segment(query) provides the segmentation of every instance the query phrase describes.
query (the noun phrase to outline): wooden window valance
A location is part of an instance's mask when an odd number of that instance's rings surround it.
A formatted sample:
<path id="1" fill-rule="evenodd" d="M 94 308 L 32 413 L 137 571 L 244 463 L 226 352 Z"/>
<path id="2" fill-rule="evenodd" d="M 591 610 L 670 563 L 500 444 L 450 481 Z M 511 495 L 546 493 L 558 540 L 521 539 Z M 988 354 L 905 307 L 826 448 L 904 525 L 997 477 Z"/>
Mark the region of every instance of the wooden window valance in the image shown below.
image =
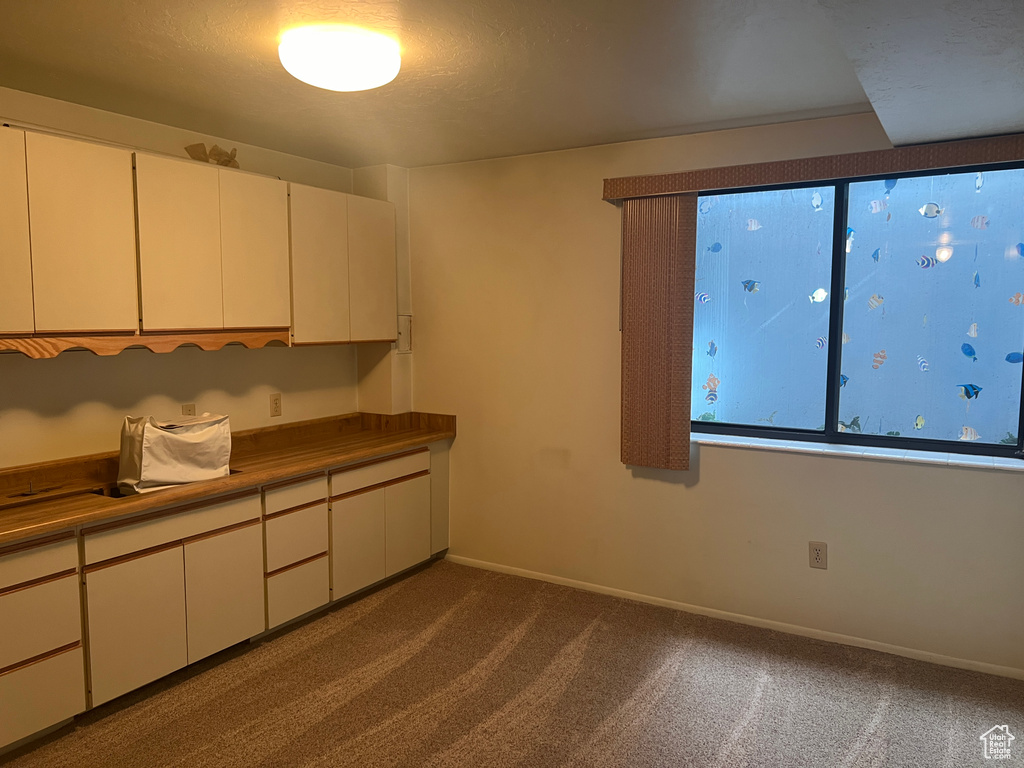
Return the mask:
<path id="1" fill-rule="evenodd" d="M 1024 159 L 1024 133 L 1007 136 L 950 142 L 857 153 L 697 170 L 676 173 L 604 179 L 604 199 L 622 205 L 621 462 L 628 465 L 677 470 L 689 468 L 692 336 L 698 192 L 877 176 L 894 176 L 918 171 L 1018 162 Z"/>
<path id="2" fill-rule="evenodd" d="M 703 191 L 820 181 L 848 178 L 893 175 L 961 166 L 985 165 L 1024 160 L 1024 133 L 993 138 L 974 139 L 838 155 L 731 166 L 674 173 L 605 179 L 603 199 L 609 201 Z"/>

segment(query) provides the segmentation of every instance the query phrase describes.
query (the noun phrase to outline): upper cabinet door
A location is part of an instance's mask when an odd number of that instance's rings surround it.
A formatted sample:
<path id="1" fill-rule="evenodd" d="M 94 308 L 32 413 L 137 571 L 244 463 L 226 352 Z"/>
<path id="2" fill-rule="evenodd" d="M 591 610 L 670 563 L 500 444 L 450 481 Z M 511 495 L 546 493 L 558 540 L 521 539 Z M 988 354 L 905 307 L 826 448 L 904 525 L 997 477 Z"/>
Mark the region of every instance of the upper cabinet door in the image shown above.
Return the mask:
<path id="1" fill-rule="evenodd" d="M 393 203 L 349 195 L 349 216 L 348 227 L 351 334 L 352 341 L 397 340 L 397 304 L 395 211 Z"/>
<path id="2" fill-rule="evenodd" d="M 293 314 L 293 340 L 297 343 L 317 343 L 346 342 L 350 340 L 349 307 L 349 279 L 347 203 L 349 196 L 336 192 L 291 183 L 290 188 L 292 302 Z"/>
<path id="3" fill-rule="evenodd" d="M 222 296 L 219 167 L 137 153 L 136 159 L 141 297 L 143 329 L 168 331 L 222 329 L 224 325 Z"/>
<path id="4" fill-rule="evenodd" d="M 31 333 L 34 329 L 26 170 L 25 133 L 16 129 L 0 128 L 0 277 L 0 333 Z"/>
<path id="5" fill-rule="evenodd" d="M 223 324 L 225 328 L 289 327 L 291 321 L 289 279 L 288 233 L 288 198 L 287 183 L 279 180 L 220 168 L 221 253 L 223 288 Z"/>
<path id="6" fill-rule="evenodd" d="M 138 327 L 138 304 L 134 208 L 131 162 L 131 151 L 37 133 L 26 133 L 27 166 L 36 332 L 136 331 Z"/>

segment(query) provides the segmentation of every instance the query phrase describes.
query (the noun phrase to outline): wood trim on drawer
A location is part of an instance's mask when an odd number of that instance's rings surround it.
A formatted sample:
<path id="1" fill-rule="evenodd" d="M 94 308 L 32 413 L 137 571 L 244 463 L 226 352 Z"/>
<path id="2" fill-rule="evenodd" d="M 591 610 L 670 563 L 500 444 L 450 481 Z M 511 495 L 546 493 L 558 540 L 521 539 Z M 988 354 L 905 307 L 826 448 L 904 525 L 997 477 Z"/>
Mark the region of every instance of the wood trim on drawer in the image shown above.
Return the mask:
<path id="1" fill-rule="evenodd" d="M 388 455 L 333 469 L 330 472 L 331 475 L 346 473 L 350 471 L 411 456 L 423 453 L 429 453 L 429 448 L 423 447 L 416 449 Z"/>
<path id="2" fill-rule="evenodd" d="M 173 541 L 151 547 L 84 566 L 82 570 L 85 575 L 103 569 L 121 564 L 182 546 L 182 539 Z"/>
<path id="3" fill-rule="evenodd" d="M 327 504 L 329 499 L 325 497 L 310 502 L 292 507 L 272 513 L 266 514 L 263 517 L 264 520 L 270 520 L 293 513 L 317 506 Z"/>
<path id="4" fill-rule="evenodd" d="M 72 568 L 57 573 L 22 582 L 0 589 L 0 597 L 26 589 L 62 579 L 76 576 L 78 572 L 77 568 Z"/>
<path id="5" fill-rule="evenodd" d="M 82 529 L 83 536 L 95 534 L 154 520 L 165 517 L 193 511 L 212 506 L 253 496 L 257 496 L 261 493 L 257 487 L 238 492 L 207 499 L 201 501 L 122 519 Z"/>
<path id="6" fill-rule="evenodd" d="M 281 488 L 313 480 L 327 475 L 327 470 L 320 470 L 322 471 L 310 473 L 297 477 L 264 485 L 262 487 L 263 492 L 274 491 Z"/>
<path id="7" fill-rule="evenodd" d="M 11 545 L 4 547 L 0 547 L 0 557 L 40 547 L 46 546 L 66 540 L 74 539 L 76 535 L 74 530 L 67 531 Z"/>
<path id="8" fill-rule="evenodd" d="M 327 556 L 329 552 L 326 551 L 306 558 L 286 566 L 274 570 L 265 574 L 265 578 L 270 578 L 285 572 L 302 566 L 318 560 Z"/>
<path id="9" fill-rule="evenodd" d="M 2 668 L 0 668 L 0 676 L 15 672 L 26 667 L 45 661 L 70 651 L 78 649 L 82 646 L 81 640 L 78 640 L 58 648 Z"/>
<path id="10" fill-rule="evenodd" d="M 393 485 L 430 475 L 430 470 L 422 470 L 422 471 L 385 481 L 336 496 L 332 496 L 330 500 L 332 502 L 342 500 L 373 491 Z"/>
<path id="11" fill-rule="evenodd" d="M 249 520 L 216 529 L 199 534 L 165 543 L 104 560 L 84 566 L 82 571 L 86 574 L 100 570 L 181 546 L 244 528 L 260 524 L 261 520 L 257 517 Z"/>
<path id="12" fill-rule="evenodd" d="M 211 538 L 260 524 L 261 520 L 258 517 L 220 528 L 207 532 L 187 537 L 181 540 L 181 544 L 188 544 Z"/>

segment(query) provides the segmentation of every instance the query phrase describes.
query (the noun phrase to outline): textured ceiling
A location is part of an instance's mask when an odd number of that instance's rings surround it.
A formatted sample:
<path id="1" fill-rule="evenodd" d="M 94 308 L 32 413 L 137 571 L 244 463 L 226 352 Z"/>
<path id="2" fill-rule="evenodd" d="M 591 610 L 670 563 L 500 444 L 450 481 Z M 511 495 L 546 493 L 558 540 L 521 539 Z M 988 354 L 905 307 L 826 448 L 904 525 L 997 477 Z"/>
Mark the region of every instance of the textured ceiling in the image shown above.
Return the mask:
<path id="1" fill-rule="evenodd" d="M 899 145 L 1024 131 L 1024 0 L 933 0 L 927 3 L 886 0 L 821 0 L 821 5 L 828 8 L 837 28 L 842 30 L 840 40 L 891 142 Z"/>
<path id="2" fill-rule="evenodd" d="M 635 0 L 354 0 L 330 3 L 311 0 L 14 0 L 0 3 L 0 85 L 351 167 L 382 163 L 415 166 L 511 155 L 802 117 L 867 111 L 871 108 L 827 12 L 814 0 Z M 306 20 L 353 23 L 392 33 L 403 46 L 403 69 L 392 85 L 362 93 L 329 93 L 295 81 L 282 70 L 276 55 L 277 34 L 284 28 Z"/>
<path id="3" fill-rule="evenodd" d="M 1024 130 L 1024 0 L 857 0 L 513 0 L 353 0 L 331 3 L 314 0 L 12 0 L 0 3 L 0 85 L 351 167 L 383 163 L 413 166 L 519 154 L 717 128 L 874 109 L 895 145 Z M 364 93 L 331 93 L 300 83 L 283 71 L 275 53 L 280 30 L 308 20 L 353 23 L 392 33 L 401 43 L 405 60 L 393 84 Z"/>

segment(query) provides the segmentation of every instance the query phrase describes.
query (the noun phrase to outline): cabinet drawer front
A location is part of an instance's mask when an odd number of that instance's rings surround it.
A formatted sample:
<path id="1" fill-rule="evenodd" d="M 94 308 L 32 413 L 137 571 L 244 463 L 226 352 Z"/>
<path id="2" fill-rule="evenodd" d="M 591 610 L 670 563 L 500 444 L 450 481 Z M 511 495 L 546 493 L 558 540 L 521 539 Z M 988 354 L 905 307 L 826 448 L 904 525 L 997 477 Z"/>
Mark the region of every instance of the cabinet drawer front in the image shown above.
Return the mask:
<path id="1" fill-rule="evenodd" d="M 328 550 L 328 527 L 327 504 L 323 504 L 286 514 L 265 521 L 266 539 L 266 572 L 271 572 Z"/>
<path id="2" fill-rule="evenodd" d="M 326 555 L 318 559 L 267 578 L 268 627 L 273 628 L 326 604 L 329 600 L 329 560 Z"/>
<path id="3" fill-rule="evenodd" d="M 429 452 L 425 450 L 413 454 L 347 471 L 343 469 L 331 472 L 331 495 L 336 496 L 426 470 L 429 470 L 430 464 Z"/>
<path id="4" fill-rule="evenodd" d="M 76 538 L 69 538 L 62 541 L 21 550 L 0 557 L 0 589 L 41 578 L 78 567 L 78 547 Z"/>
<path id="5" fill-rule="evenodd" d="M 424 476 L 385 488 L 386 528 L 386 576 L 391 576 L 428 559 L 430 555 L 430 476 Z"/>
<path id="6" fill-rule="evenodd" d="M 81 612 L 79 583 L 77 573 L 62 578 L 0 596 L 0 627 L 8 628 L 0 633 L 0 669 L 51 651 L 81 639 Z"/>
<path id="7" fill-rule="evenodd" d="M 326 474 L 297 482 L 264 489 L 265 513 L 269 515 L 281 511 L 313 502 L 327 499 L 328 493 L 328 483 Z"/>
<path id="8" fill-rule="evenodd" d="M 76 648 L 50 658 L 0 676 L 0 748 L 85 711 L 85 690 L 83 652 L 81 648 Z"/>
<path id="9" fill-rule="evenodd" d="M 385 578 L 385 489 L 378 489 L 334 502 L 331 509 L 332 563 L 332 598 L 338 600 Z"/>
<path id="10" fill-rule="evenodd" d="M 93 706 L 99 705 L 187 665 L 185 589 L 183 548 L 179 546 L 170 549 L 86 573 L 88 627 Z"/>
<path id="11" fill-rule="evenodd" d="M 257 518 L 262 514 L 259 494 L 252 495 L 211 504 L 137 523 L 95 532 L 85 529 L 85 563 L 90 564 L 186 538 Z"/>

